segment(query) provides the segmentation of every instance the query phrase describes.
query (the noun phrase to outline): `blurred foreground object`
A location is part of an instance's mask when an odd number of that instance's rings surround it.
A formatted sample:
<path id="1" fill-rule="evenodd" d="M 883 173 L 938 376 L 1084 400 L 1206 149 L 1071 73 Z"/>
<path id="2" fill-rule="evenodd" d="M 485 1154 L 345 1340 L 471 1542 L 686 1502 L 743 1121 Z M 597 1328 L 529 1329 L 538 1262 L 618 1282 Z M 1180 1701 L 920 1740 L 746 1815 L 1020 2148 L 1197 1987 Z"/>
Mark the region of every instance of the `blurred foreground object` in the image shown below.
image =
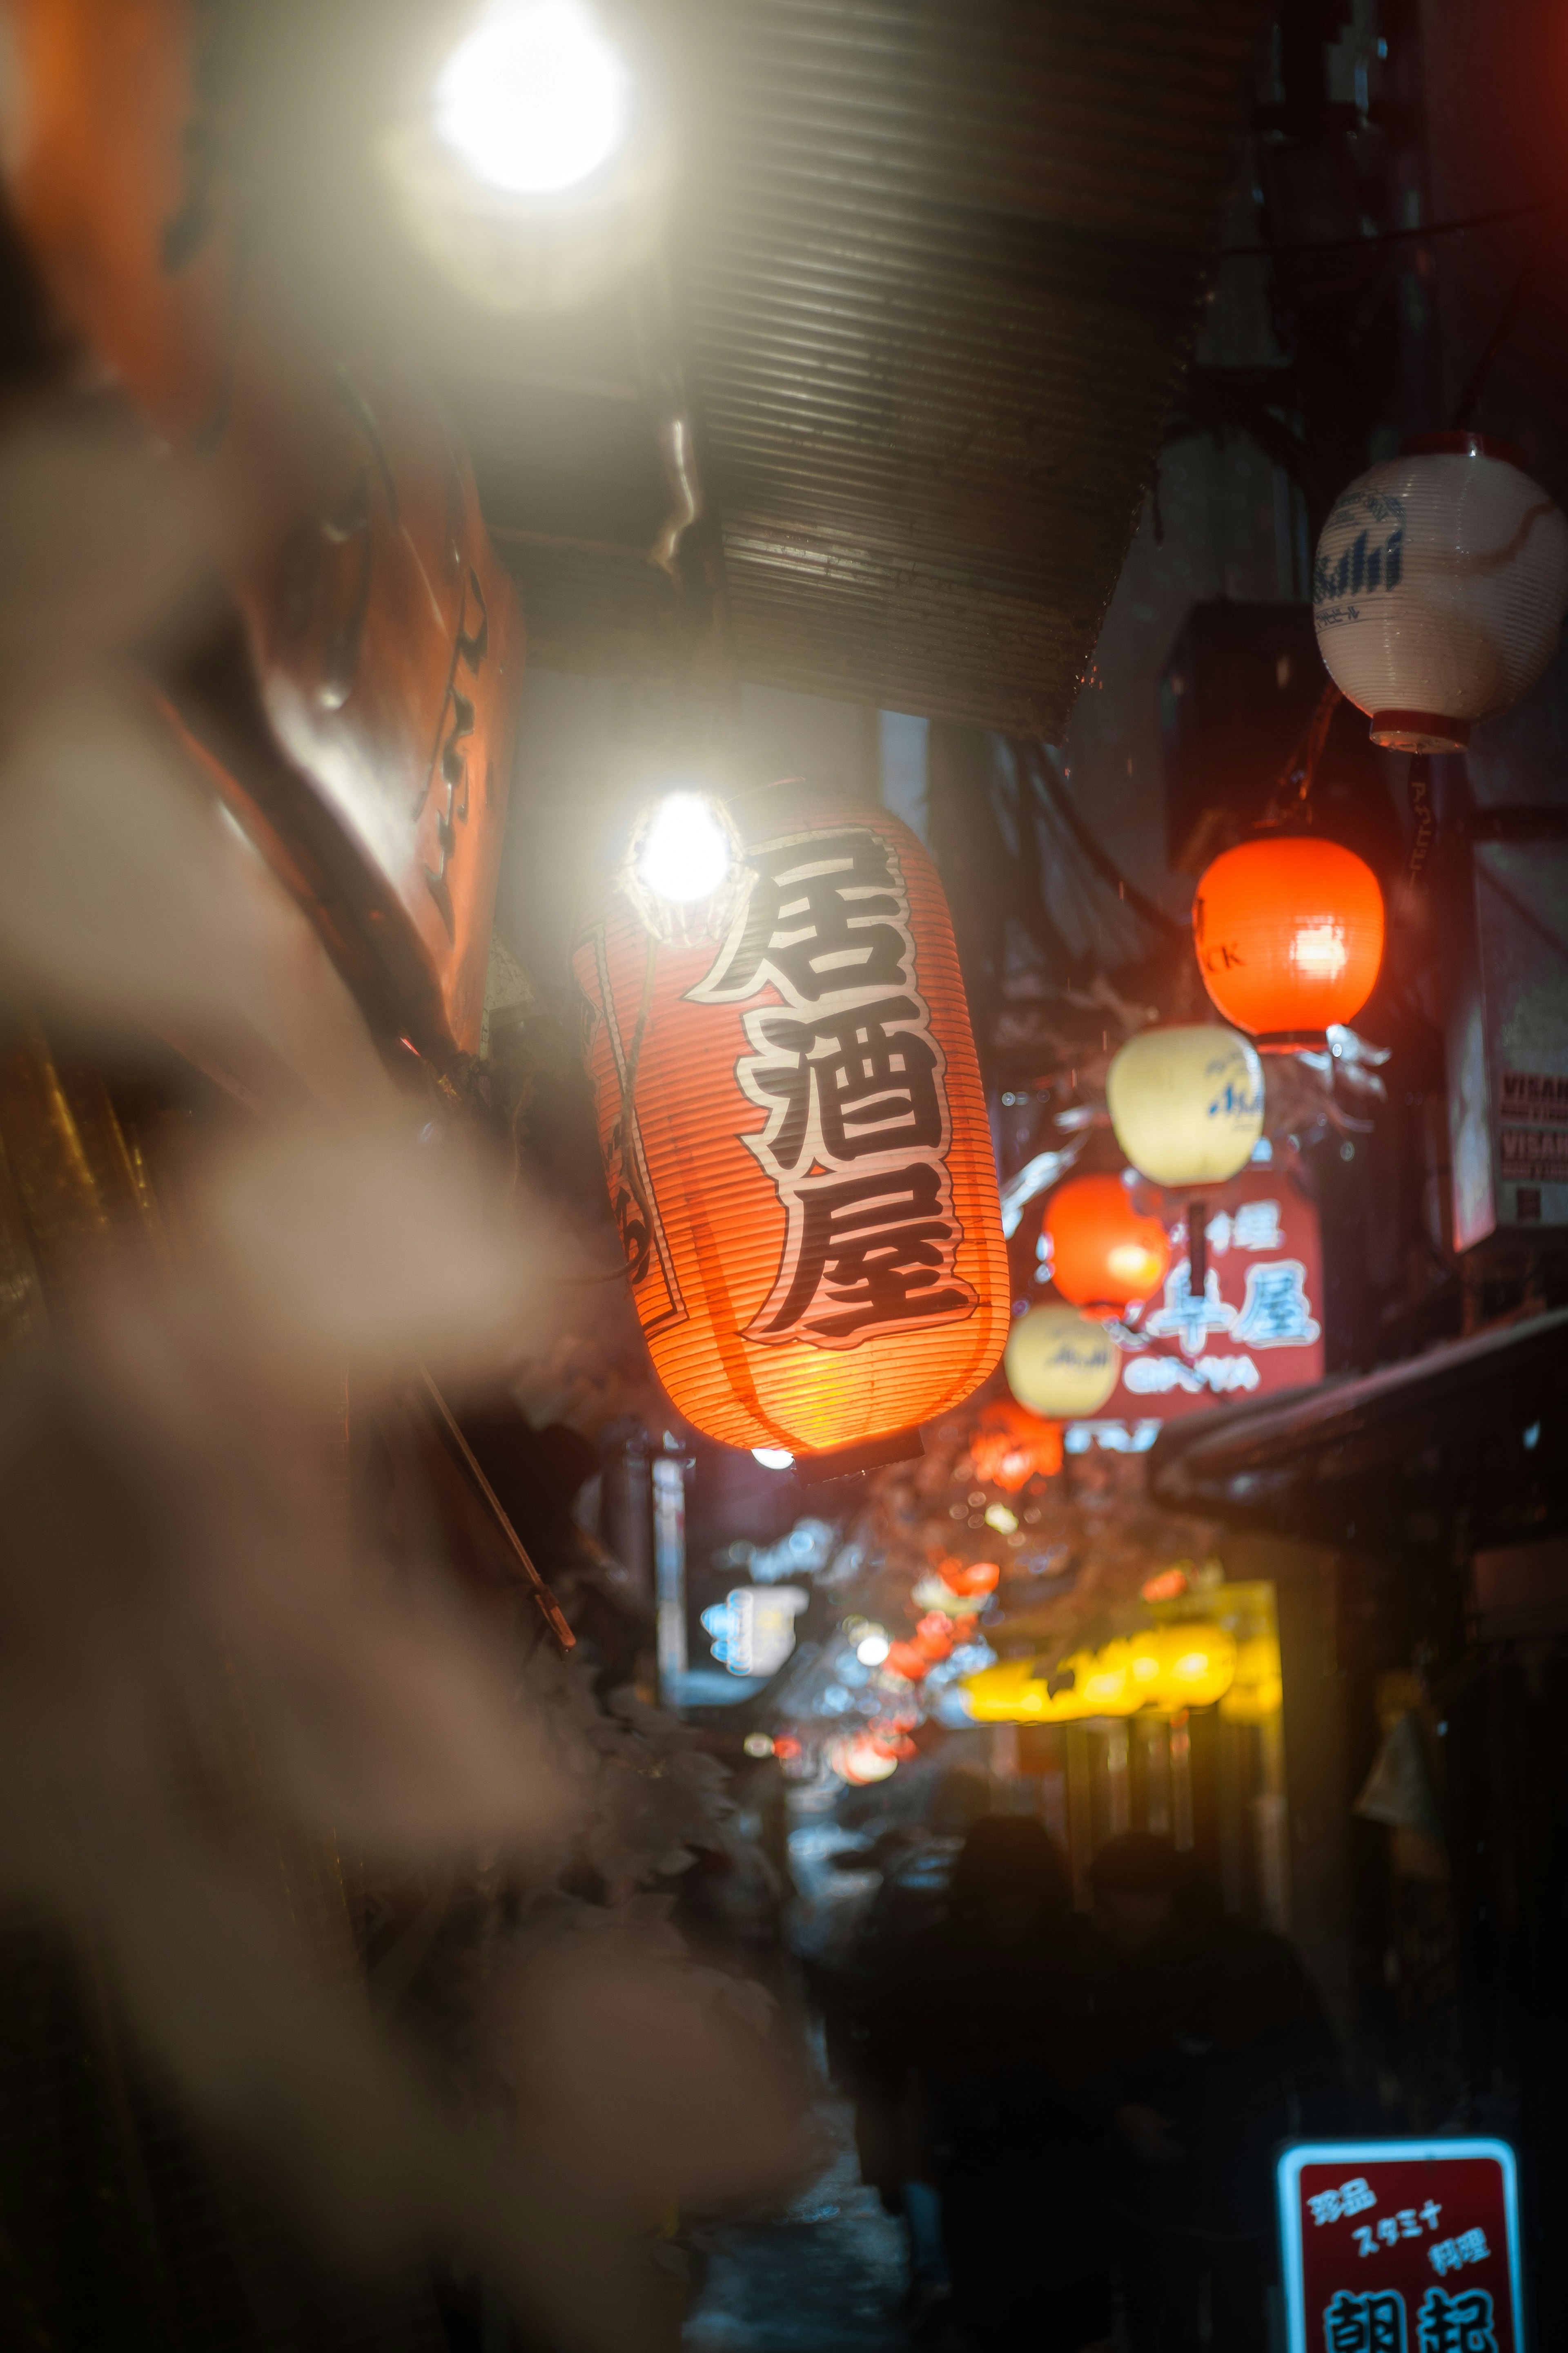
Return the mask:
<path id="1" fill-rule="evenodd" d="M 836 1457 L 847 1469 L 920 1450 L 915 1425 L 968 1396 L 994 1366 L 1006 1332 L 1007 1280 L 988 1125 L 946 903 L 931 859 L 900 820 L 879 809 L 834 815 L 781 805 L 776 787 L 742 852 L 743 895 L 710 934 L 676 943 L 653 931 L 623 876 L 591 906 L 574 964 L 592 1016 L 586 1048 L 611 1197 L 641 1322 L 661 1379 L 689 1421 L 728 1445 Z"/>
<path id="2" fill-rule="evenodd" d="M 244 629 L 257 706 L 279 749 L 262 744 L 245 685 L 229 676 L 194 682 L 187 715 L 254 812 L 252 828 L 298 894 L 331 908 L 329 945 L 427 1052 L 476 1050 L 523 655 L 514 593 L 493 558 L 466 458 L 427 391 L 395 366 L 334 358 L 300 332 L 257 232 L 243 170 L 242 15 L 222 27 L 168 0 L 130 16 L 78 0 L 9 0 L 21 100 L 8 144 L 8 184 L 17 223 L 56 301 L 186 466 L 200 493 Z"/>

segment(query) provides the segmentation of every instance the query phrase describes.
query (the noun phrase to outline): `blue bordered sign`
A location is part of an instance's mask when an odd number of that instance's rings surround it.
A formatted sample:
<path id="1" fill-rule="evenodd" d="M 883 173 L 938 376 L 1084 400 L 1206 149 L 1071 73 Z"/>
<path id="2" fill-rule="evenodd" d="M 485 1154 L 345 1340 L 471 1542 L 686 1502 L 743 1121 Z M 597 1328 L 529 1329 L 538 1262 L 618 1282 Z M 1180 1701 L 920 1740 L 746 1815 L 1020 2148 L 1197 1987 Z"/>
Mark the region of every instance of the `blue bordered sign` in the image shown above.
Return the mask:
<path id="1" fill-rule="evenodd" d="M 1513 2150 L 1500 2139 L 1456 2139 L 1300 2143 L 1280 2153 L 1276 2173 L 1289 2353 L 1525 2353 L 1516 2165 Z"/>

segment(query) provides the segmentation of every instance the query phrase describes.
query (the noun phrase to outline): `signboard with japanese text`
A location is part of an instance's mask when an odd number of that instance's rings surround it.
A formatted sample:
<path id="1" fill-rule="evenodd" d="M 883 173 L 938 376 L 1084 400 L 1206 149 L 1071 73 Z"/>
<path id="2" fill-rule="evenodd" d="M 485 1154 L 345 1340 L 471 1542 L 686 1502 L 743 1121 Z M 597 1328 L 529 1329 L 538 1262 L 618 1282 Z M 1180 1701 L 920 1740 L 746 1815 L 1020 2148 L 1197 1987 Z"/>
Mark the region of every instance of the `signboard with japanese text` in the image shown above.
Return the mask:
<path id="1" fill-rule="evenodd" d="M 573 958 L 585 1008 L 584 1059 L 594 1084 L 606 1176 L 640 1321 L 661 1380 L 689 1421 L 723 1443 L 821 1454 L 903 1432 L 970 1395 L 995 1363 L 1007 1333 L 1007 1276 L 991 1138 L 948 913 L 936 871 L 919 841 L 886 810 L 819 809 L 808 786 L 781 784 L 749 818 L 761 838 L 744 840 L 736 900 L 711 929 L 668 938 L 649 927 L 622 878 L 606 876 L 587 907 Z"/>
<path id="2" fill-rule="evenodd" d="M 1160 1293 L 1107 1326 L 1122 1354 L 1118 1385 L 1096 1419 L 1068 1425 L 1067 1450 L 1080 1452 L 1095 1445 L 1141 1452 L 1152 1444 L 1163 1420 L 1218 1403 L 1236 1402 L 1321 1381 L 1323 1376 L 1321 1256 L 1318 1209 L 1289 1173 L 1254 1165 L 1205 1199 L 1208 1267 L 1202 1298 L 1192 1290 L 1185 1224 L 1178 1221 L 1172 1233 L 1172 1262 Z"/>
<path id="3" fill-rule="evenodd" d="M 1277 2177 L 1288 2353 L 1524 2353 L 1515 2159 L 1507 2143 L 1488 2139 L 1300 2144 L 1280 2155 Z"/>

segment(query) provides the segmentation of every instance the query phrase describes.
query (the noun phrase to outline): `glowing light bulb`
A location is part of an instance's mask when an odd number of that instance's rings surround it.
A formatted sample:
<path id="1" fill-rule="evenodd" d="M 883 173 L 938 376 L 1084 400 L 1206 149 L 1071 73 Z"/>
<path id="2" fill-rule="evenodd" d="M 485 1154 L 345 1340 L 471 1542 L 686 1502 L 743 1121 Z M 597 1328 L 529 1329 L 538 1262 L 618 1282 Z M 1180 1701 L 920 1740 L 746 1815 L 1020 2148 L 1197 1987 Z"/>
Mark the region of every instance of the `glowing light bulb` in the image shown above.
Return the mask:
<path id="1" fill-rule="evenodd" d="M 1292 940 L 1289 952 L 1291 962 L 1304 977 L 1324 981 L 1336 979 L 1346 969 L 1348 952 L 1343 924 L 1334 922 L 1324 922 L 1300 927 Z"/>
<path id="2" fill-rule="evenodd" d="M 436 133 L 480 180 L 512 195 L 547 195 L 573 187 L 606 164 L 626 135 L 632 88 L 625 64 L 579 0 L 496 0 L 448 58 L 436 82 L 433 111 Z"/>
<path id="3" fill-rule="evenodd" d="M 784 1449 L 771 1447 L 752 1448 L 753 1459 L 763 1466 L 771 1470 L 781 1470 L 790 1468 L 794 1461 L 794 1454 Z"/>
<path id="4" fill-rule="evenodd" d="M 668 794 L 654 812 L 637 855 L 637 875 L 645 889 L 654 896 L 685 905 L 708 898 L 722 886 L 731 870 L 732 840 L 719 811 L 705 795 L 686 790 Z"/>
<path id="5" fill-rule="evenodd" d="M 888 1657 L 890 1645 L 887 1637 L 879 1633 L 869 1633 L 857 1644 L 856 1655 L 859 1662 L 869 1667 L 882 1664 Z"/>

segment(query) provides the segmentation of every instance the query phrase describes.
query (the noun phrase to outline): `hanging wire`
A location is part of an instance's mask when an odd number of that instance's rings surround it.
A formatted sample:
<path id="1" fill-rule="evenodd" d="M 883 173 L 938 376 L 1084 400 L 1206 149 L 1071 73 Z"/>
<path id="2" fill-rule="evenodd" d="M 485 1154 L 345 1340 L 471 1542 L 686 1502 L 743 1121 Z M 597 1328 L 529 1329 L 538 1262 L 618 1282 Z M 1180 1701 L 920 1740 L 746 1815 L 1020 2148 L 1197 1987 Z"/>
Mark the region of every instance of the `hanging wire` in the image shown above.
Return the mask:
<path id="1" fill-rule="evenodd" d="M 1021 743 L 1014 745 L 1015 755 L 1035 783 L 1050 813 L 1064 828 L 1097 876 L 1117 893 L 1118 901 L 1162 937 L 1185 936 L 1186 925 L 1177 923 L 1131 882 L 1086 825 L 1071 797 L 1051 746 L 1034 743 Z"/>
<path id="2" fill-rule="evenodd" d="M 1415 242 L 1533 216 L 1560 208 L 1560 198 L 1542 197 L 1443 221 L 1315 241 L 1279 245 L 1233 245 L 1221 248 L 1218 259 L 1264 260 L 1331 255 L 1359 250 L 1376 251 L 1399 243 Z"/>
<path id="3" fill-rule="evenodd" d="M 1556 250 L 1552 234 L 1563 208 L 1563 199 L 1556 199 L 1547 208 L 1540 223 L 1538 233 L 1526 255 L 1497 322 L 1459 394 L 1452 421 L 1452 430 L 1464 431 L 1472 427 L 1490 366 L 1508 339 L 1544 273 L 1547 262 Z"/>
<path id="4" fill-rule="evenodd" d="M 1310 793 L 1334 714 L 1343 697 L 1341 688 L 1331 679 L 1327 681 L 1305 729 L 1278 780 L 1267 811 L 1259 821 L 1260 828 L 1273 829 L 1293 825 L 1309 826 L 1312 821 Z"/>

